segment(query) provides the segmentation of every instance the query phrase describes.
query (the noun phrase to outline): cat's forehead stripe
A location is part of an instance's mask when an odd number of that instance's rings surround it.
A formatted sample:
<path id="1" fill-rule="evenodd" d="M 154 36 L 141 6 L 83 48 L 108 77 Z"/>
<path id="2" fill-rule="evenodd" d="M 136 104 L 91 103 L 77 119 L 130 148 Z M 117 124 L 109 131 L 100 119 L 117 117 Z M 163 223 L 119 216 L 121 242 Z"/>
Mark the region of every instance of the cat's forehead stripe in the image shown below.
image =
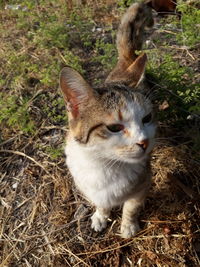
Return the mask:
<path id="1" fill-rule="evenodd" d="M 118 111 L 119 120 L 122 121 L 123 121 L 123 116 L 121 110 Z"/>

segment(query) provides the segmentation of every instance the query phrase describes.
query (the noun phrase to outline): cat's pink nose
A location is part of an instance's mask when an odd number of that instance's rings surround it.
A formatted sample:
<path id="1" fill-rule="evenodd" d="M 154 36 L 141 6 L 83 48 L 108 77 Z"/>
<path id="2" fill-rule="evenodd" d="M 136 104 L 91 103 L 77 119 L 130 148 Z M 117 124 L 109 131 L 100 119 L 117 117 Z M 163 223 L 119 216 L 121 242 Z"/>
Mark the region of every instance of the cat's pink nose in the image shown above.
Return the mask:
<path id="1" fill-rule="evenodd" d="M 145 151 L 147 148 L 149 144 L 149 140 L 148 139 L 144 139 L 146 140 L 143 140 L 137 143 L 137 145 L 138 145 Z"/>

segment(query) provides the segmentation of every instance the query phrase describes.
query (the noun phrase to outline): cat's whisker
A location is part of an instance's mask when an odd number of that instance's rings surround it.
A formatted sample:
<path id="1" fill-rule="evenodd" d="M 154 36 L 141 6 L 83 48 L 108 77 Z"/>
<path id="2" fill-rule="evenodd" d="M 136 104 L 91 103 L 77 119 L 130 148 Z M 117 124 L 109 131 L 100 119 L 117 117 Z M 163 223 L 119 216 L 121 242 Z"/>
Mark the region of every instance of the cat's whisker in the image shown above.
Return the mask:
<path id="1" fill-rule="evenodd" d="M 117 160 L 113 159 L 111 159 L 105 167 L 106 169 L 107 167 L 109 171 L 110 170 Z"/>
<path id="2" fill-rule="evenodd" d="M 112 161 L 112 159 L 108 159 L 104 161 L 106 162 L 103 163 L 104 168 L 107 168 L 110 164 Z"/>
<path id="3" fill-rule="evenodd" d="M 116 158 L 110 166 L 109 169 L 113 169 L 111 168 L 120 160 L 117 159 Z"/>
<path id="4" fill-rule="evenodd" d="M 145 97 L 146 99 L 150 99 L 152 101 L 156 99 L 159 94 L 159 90 L 150 90 L 146 92 L 145 93 Z"/>
<path id="5" fill-rule="evenodd" d="M 121 166 L 122 167 L 125 163 L 122 157 L 119 157 L 119 160 L 116 162 L 118 163 L 117 166 L 119 170 Z"/>

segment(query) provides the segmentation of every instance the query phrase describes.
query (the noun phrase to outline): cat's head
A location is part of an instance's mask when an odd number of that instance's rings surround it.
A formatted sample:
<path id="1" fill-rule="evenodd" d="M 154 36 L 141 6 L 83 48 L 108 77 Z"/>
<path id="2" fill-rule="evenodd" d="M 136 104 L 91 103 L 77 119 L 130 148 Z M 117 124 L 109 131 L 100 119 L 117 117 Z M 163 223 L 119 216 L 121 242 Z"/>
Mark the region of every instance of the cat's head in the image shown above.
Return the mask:
<path id="1" fill-rule="evenodd" d="M 98 88 L 94 89 L 85 81 L 79 73 L 69 67 L 65 67 L 61 73 L 60 80 L 60 84 L 68 112 L 70 135 L 80 147 L 91 152 L 99 158 L 104 158 L 127 162 L 136 162 L 144 159 L 151 151 L 153 147 L 156 126 L 155 125 L 152 105 L 149 99 L 140 91 L 139 87 L 133 88 L 127 86 L 120 83 L 105 84 Z M 141 78 L 138 75 L 138 82 Z M 141 71 L 141 76 L 144 74 Z"/>

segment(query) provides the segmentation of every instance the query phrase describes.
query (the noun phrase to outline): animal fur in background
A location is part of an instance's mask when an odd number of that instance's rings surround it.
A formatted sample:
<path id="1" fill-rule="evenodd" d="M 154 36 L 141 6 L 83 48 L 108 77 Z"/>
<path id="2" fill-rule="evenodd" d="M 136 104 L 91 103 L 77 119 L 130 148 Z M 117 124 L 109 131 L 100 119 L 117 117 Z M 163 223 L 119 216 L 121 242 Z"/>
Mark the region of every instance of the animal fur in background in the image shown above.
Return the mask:
<path id="1" fill-rule="evenodd" d="M 153 9 L 159 13 L 164 14 L 174 13 L 176 9 L 177 3 L 177 1 L 175 0 L 147 0 L 146 2 L 148 6 L 152 7 Z"/>

